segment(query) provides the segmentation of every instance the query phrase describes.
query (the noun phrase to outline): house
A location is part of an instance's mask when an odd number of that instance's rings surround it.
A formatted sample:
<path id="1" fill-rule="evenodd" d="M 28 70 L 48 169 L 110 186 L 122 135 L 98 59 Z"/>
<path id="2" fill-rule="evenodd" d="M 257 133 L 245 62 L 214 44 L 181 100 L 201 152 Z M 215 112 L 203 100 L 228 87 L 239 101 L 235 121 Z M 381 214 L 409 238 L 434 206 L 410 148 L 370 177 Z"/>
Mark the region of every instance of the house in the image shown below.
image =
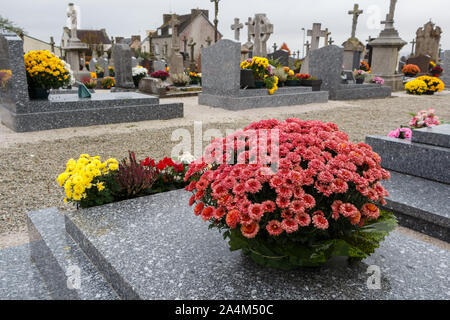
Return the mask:
<path id="1" fill-rule="evenodd" d="M 190 59 L 190 54 L 191 50 L 188 44 L 192 39 L 195 44 L 194 49 L 194 59 L 196 62 L 201 52 L 201 47 L 208 47 L 214 40 L 215 31 L 213 23 L 209 19 L 209 11 L 201 9 L 192 9 L 190 14 L 181 15 L 177 15 L 177 18 L 180 22 L 178 26 L 178 35 L 180 51 L 187 59 Z M 163 24 L 155 31 L 150 31 L 152 38 L 152 45 L 154 49 L 154 54 L 157 59 L 167 59 L 171 56 L 172 38 L 172 32 L 170 22 L 171 22 L 172 14 L 163 14 Z M 142 42 L 141 47 L 143 52 L 150 52 L 150 41 L 148 35 Z M 222 34 L 218 33 L 218 39 L 222 38 Z"/>
<path id="2" fill-rule="evenodd" d="M 81 29 L 77 31 L 77 38 L 82 42 L 88 45 L 91 52 L 88 53 L 87 56 L 91 56 L 95 51 L 97 56 L 102 56 L 104 52 L 108 51 L 112 47 L 112 43 L 106 32 L 106 29 L 94 30 L 85 30 Z M 65 47 L 70 37 L 70 29 L 65 26 L 61 40 L 61 47 Z"/>
<path id="3" fill-rule="evenodd" d="M 59 57 L 63 57 L 64 53 L 61 47 L 55 46 L 55 41 L 54 43 L 53 37 L 50 37 L 50 42 L 47 42 L 30 36 L 25 34 L 20 34 L 20 38 L 21 37 L 23 41 L 23 45 L 24 53 L 26 53 L 30 51 L 43 50 L 47 50 Z"/>

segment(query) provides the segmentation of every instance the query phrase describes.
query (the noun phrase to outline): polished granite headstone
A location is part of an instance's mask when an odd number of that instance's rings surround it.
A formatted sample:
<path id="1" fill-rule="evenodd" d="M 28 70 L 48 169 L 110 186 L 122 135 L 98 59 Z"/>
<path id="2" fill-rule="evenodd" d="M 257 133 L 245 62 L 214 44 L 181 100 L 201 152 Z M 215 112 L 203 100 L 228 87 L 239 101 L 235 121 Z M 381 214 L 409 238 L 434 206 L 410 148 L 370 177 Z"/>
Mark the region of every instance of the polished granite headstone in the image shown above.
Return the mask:
<path id="1" fill-rule="evenodd" d="M 151 120 L 164 120 L 184 117 L 183 103 L 172 103 L 160 104 L 158 98 L 132 92 L 124 93 L 95 93 L 88 99 L 79 98 L 77 94 L 66 93 L 62 94 L 51 94 L 48 100 L 30 100 L 28 90 L 23 53 L 23 41 L 15 35 L 0 35 L 0 70 L 11 70 L 12 76 L 4 85 L 0 85 L 0 122 L 16 132 L 23 132 L 45 130 L 70 127 L 86 126 L 104 124 L 132 122 Z"/>
<path id="2" fill-rule="evenodd" d="M 450 211 L 449 206 L 450 198 L 450 125 L 446 124 L 429 128 L 413 130 L 412 141 L 382 136 L 367 136 L 366 141 L 382 159 L 381 166 L 391 171 L 391 180 L 383 183 L 390 194 L 388 198 L 386 207 L 394 212 L 399 219 L 400 224 L 446 241 L 450 243 Z"/>
<path id="3" fill-rule="evenodd" d="M 391 97 L 391 87 L 374 84 L 343 84 L 341 77 L 344 49 L 334 45 L 329 45 L 311 52 L 309 56 L 309 73 L 317 79 L 322 80 L 322 90 L 327 90 L 329 93 L 329 100 L 350 100 L 357 99 L 380 98 Z"/>
<path id="4" fill-rule="evenodd" d="M 240 68 L 241 46 L 239 42 L 228 40 L 221 40 L 209 48 L 202 48 L 202 92 L 199 96 L 199 104 L 231 110 L 240 110 L 257 108 L 300 105 L 312 103 L 319 103 L 328 102 L 328 93 L 324 91 L 313 92 L 311 88 L 303 87 L 292 87 L 280 88 L 272 95 L 269 94 L 267 89 L 240 89 Z"/>
<path id="5" fill-rule="evenodd" d="M 321 268 L 290 271 L 282 271 L 261 267 L 240 252 L 230 252 L 227 243 L 217 230 L 208 230 L 208 224 L 193 214 L 192 209 L 187 205 L 190 194 L 184 191 L 175 191 L 126 201 L 95 208 L 67 213 L 65 217 L 66 231 L 122 299 L 364 299 L 450 299 L 450 279 L 448 275 L 450 252 L 427 243 L 410 238 L 397 232 L 391 233 L 372 256 L 358 263 L 349 263 L 344 259 L 338 259 Z M 51 252 L 64 245 L 64 238 L 54 231 L 55 209 L 48 209 L 31 214 L 30 221 L 43 236 Z M 381 289 L 369 289 L 367 285 L 371 273 L 369 266 L 381 269 Z M 60 254 L 56 251 L 56 260 L 62 265 Z M 71 250 L 77 250 L 70 244 Z M 52 260 L 46 255 L 46 261 Z"/>

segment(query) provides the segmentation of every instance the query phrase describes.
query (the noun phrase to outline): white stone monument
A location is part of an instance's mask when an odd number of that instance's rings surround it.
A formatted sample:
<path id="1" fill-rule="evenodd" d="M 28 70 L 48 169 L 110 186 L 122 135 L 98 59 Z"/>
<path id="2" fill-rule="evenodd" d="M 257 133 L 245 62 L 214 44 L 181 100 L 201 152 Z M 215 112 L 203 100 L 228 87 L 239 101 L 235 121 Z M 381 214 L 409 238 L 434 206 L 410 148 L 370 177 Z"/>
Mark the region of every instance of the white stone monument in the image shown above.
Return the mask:
<path id="1" fill-rule="evenodd" d="M 266 15 L 267 14 L 256 14 L 254 19 L 249 23 L 248 28 L 253 40 L 253 56 L 266 57 L 267 55 L 267 42 L 274 30 L 273 26 L 270 22 Z"/>

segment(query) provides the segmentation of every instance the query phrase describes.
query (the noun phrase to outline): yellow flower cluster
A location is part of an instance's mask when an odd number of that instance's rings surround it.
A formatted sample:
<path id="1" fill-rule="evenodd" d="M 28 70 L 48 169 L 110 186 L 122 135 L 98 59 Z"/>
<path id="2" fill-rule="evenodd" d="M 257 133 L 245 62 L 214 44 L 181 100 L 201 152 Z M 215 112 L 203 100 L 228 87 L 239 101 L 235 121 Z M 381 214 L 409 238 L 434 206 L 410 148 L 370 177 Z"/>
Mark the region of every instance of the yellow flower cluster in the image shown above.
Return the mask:
<path id="1" fill-rule="evenodd" d="M 276 76 L 274 76 L 274 84 L 272 88 L 270 89 L 269 90 L 269 95 L 273 95 L 278 89 L 279 78 Z"/>
<path id="2" fill-rule="evenodd" d="M 405 88 L 408 93 L 419 95 L 424 94 L 428 89 L 428 87 L 426 83 L 422 80 L 415 79 L 415 80 L 410 81 L 405 84 Z"/>
<path id="3" fill-rule="evenodd" d="M 11 79 L 12 75 L 12 71 L 8 69 L 2 69 L 4 70 L 0 70 L 0 85 L 3 87 L 5 87 L 6 83 Z"/>
<path id="4" fill-rule="evenodd" d="M 432 69 L 433 68 L 436 67 L 436 63 L 434 61 L 430 61 L 430 65 Z"/>
<path id="5" fill-rule="evenodd" d="M 427 90 L 433 92 L 440 92 L 444 90 L 445 89 L 445 85 L 443 81 L 436 77 L 426 76 L 420 76 L 422 77 L 418 77 L 417 80 L 420 80 L 425 82 L 427 86 Z"/>
<path id="6" fill-rule="evenodd" d="M 191 77 L 200 78 L 201 76 L 201 74 L 199 73 L 193 72 L 189 72 L 189 76 Z"/>
<path id="7" fill-rule="evenodd" d="M 95 184 L 92 183 L 95 178 L 107 174 L 111 171 L 117 171 L 119 167 L 118 161 L 113 158 L 101 163 L 99 156 L 91 157 L 87 154 L 82 154 L 77 161 L 70 159 L 67 163 L 65 172 L 64 172 L 58 176 L 57 181 L 62 188 L 64 186 L 66 195 L 65 202 L 69 200 L 75 201 L 79 201 L 87 196 L 85 190 L 90 189 L 94 186 L 96 187 L 98 191 L 102 191 L 105 187 L 103 183 L 99 182 Z"/>
<path id="8" fill-rule="evenodd" d="M 92 72 L 90 73 L 91 79 L 97 79 L 97 75 L 96 72 Z"/>
<path id="9" fill-rule="evenodd" d="M 45 74 L 49 76 L 54 77 L 60 81 L 66 80 L 69 76 L 69 72 L 64 67 L 62 61 L 47 50 L 42 50 L 40 51 L 31 51 L 25 54 L 24 58 L 25 62 L 26 70 L 31 78 L 35 77 L 41 74 Z"/>
<path id="10" fill-rule="evenodd" d="M 240 67 L 241 65 L 241 69 L 249 69 L 253 67 L 260 67 L 264 69 L 265 69 L 269 66 L 269 62 L 267 58 L 259 57 L 253 57 L 252 59 L 248 59 L 242 62 L 241 61 Z"/>

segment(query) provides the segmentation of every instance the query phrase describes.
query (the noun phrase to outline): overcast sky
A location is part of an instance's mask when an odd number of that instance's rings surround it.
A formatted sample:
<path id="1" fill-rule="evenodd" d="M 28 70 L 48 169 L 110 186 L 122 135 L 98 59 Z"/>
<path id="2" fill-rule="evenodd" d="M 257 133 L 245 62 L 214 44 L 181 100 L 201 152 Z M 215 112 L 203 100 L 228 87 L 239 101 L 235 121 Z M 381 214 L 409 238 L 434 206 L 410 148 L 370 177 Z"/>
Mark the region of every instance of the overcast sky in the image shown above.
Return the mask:
<path id="1" fill-rule="evenodd" d="M 221 0 L 219 14 L 219 31 L 223 33 L 225 38 L 233 38 L 234 34 L 230 27 L 235 17 L 240 18 L 243 23 L 250 17 L 257 13 L 266 13 L 274 28 L 274 33 L 267 43 L 271 52 L 274 41 L 279 46 L 285 41 L 292 50 L 302 50 L 303 36 L 302 28 L 311 29 L 313 22 L 322 23 L 322 28 L 328 28 L 336 44 L 341 45 L 351 34 L 352 17 L 347 12 L 353 8 L 354 3 L 358 3 L 365 14 L 360 16 L 356 35 L 363 43 L 369 36 L 376 37 L 379 33 L 379 21 L 385 17 L 389 8 L 390 0 L 284 0 Z M 162 23 L 162 13 L 187 14 L 191 8 L 210 9 L 210 19 L 213 20 L 214 6 L 209 0 L 72 0 L 81 10 L 81 29 L 106 29 L 109 36 L 123 36 L 128 37 L 133 34 L 144 35 L 146 30 L 157 29 Z M 69 1 L 57 0 L 16 0 L 12 1 L 0 0 L 0 15 L 6 17 L 25 29 L 29 35 L 46 41 L 53 35 L 58 44 L 67 20 L 66 11 Z M 411 50 L 411 42 L 418 27 L 422 26 L 431 19 L 444 30 L 441 41 L 443 50 L 450 49 L 450 37 L 446 31 L 450 29 L 450 0 L 398 0 L 395 16 L 395 25 L 401 36 L 409 44 L 401 51 L 408 54 Z M 246 27 L 241 33 L 241 41 L 245 42 L 247 38 Z"/>

